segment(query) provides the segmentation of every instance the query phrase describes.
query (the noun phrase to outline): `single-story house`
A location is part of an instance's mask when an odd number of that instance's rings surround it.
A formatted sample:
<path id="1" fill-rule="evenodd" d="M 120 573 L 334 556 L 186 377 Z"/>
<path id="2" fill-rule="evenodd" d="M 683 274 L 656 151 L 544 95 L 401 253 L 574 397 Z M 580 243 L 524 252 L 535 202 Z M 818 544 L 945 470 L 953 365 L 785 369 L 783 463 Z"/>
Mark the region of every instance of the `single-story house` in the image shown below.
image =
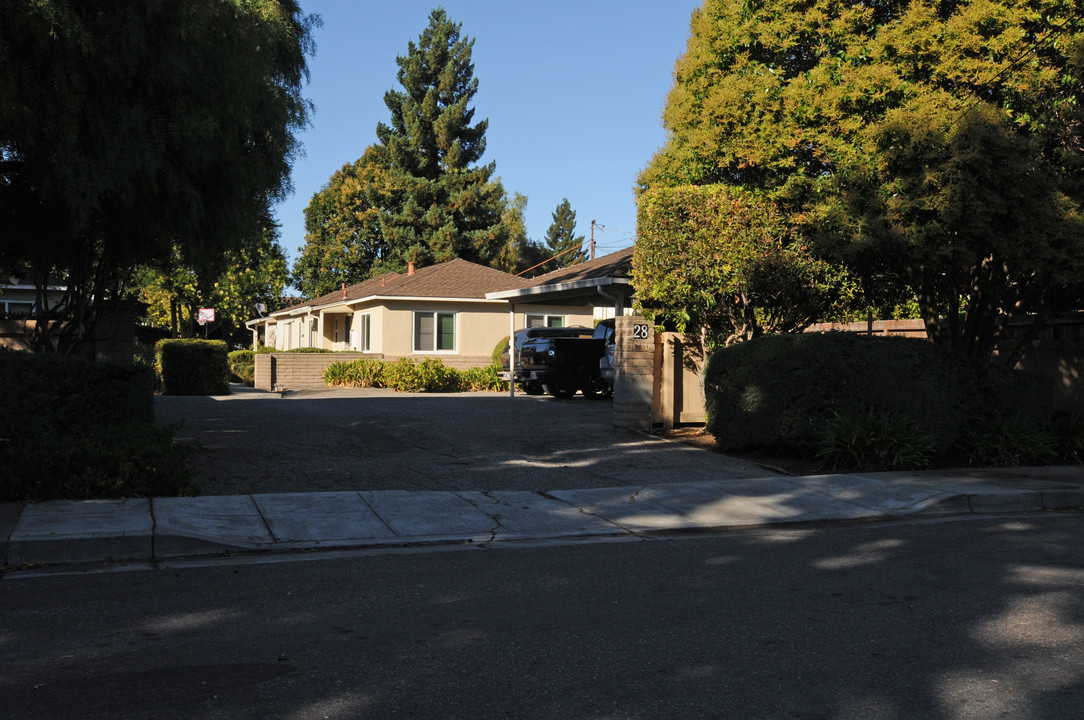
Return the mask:
<path id="1" fill-rule="evenodd" d="M 448 366 L 463 367 L 489 365 L 495 344 L 510 334 L 509 302 L 489 295 L 534 286 L 540 278 L 529 280 L 460 259 L 450 261 L 401 273 L 388 273 L 245 323 L 252 330 L 254 345 L 260 343 L 282 351 L 310 347 L 370 354 L 387 359 L 403 357 L 440 357 Z M 515 327 L 578 325 L 592 326 L 594 318 L 593 306 L 539 302 L 514 313 L 511 320 Z"/>

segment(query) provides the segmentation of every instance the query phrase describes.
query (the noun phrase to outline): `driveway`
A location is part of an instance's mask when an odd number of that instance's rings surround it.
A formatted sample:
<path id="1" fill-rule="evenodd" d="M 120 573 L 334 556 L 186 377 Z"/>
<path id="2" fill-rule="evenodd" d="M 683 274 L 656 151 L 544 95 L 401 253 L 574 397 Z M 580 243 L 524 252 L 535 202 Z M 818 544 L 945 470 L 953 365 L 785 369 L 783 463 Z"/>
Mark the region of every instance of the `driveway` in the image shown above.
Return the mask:
<path id="1" fill-rule="evenodd" d="M 155 399 L 158 424 L 182 423 L 176 437 L 200 443 L 192 471 L 203 495 L 362 490 L 559 490 L 767 476 L 772 473 L 762 467 L 718 453 L 612 428 L 611 403 L 577 397 L 567 400 L 500 393 L 412 394 L 373 389 L 267 393 L 235 386 L 233 395 L 217 397 L 160 396 Z"/>

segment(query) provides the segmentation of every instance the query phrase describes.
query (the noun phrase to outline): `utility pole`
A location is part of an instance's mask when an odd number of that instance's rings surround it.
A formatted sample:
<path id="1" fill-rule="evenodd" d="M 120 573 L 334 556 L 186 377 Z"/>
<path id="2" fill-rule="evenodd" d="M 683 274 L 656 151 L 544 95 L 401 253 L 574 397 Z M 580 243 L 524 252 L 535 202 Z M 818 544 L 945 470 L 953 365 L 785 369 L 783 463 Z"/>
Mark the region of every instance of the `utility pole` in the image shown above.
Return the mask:
<path id="1" fill-rule="evenodd" d="M 590 250 L 590 259 L 592 262 L 595 258 L 596 249 L 594 233 L 596 224 L 596 220 L 592 219 L 591 222 Z"/>

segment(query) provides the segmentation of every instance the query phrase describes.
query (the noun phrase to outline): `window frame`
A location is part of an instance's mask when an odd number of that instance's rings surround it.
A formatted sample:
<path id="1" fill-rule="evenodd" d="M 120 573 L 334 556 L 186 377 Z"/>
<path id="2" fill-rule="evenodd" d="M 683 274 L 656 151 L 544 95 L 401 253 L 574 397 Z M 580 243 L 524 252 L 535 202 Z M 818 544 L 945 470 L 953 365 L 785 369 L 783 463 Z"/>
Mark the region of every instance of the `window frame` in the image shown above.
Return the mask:
<path id="1" fill-rule="evenodd" d="M 525 313 L 525 328 L 530 329 L 536 327 L 543 327 L 547 328 L 554 327 L 558 327 L 562 328 L 569 327 L 567 314 L 563 315 L 546 313 Z M 550 320 L 560 318 L 561 325 L 551 325 Z M 541 319 L 541 324 L 531 325 L 531 319 Z"/>
<path id="2" fill-rule="evenodd" d="M 414 310 L 412 320 L 412 354 L 458 354 L 458 342 L 459 334 L 458 311 L 432 310 L 421 311 Z M 448 315 L 452 320 L 452 329 L 451 333 L 452 349 L 439 349 L 440 330 L 439 317 Z M 419 323 L 422 317 L 429 317 L 433 319 L 433 328 L 432 332 L 433 348 L 429 349 L 418 347 L 421 333 Z"/>

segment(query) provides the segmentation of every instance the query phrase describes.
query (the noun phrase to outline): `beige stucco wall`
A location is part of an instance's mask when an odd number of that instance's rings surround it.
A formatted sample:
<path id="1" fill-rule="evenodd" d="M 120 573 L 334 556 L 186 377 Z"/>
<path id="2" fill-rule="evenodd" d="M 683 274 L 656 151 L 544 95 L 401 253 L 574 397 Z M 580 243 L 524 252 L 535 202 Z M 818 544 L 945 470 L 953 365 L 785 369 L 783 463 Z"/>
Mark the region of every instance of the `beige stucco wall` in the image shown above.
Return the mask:
<path id="1" fill-rule="evenodd" d="M 499 340 L 509 334 L 509 304 L 502 302 L 450 302 L 423 300 L 386 300 L 381 304 L 352 305 L 352 329 L 360 334 L 362 315 L 370 316 L 370 353 L 388 356 L 431 355 L 442 356 L 489 356 Z M 456 334 L 457 346 L 455 352 L 415 353 L 413 346 L 414 312 L 455 312 L 457 317 Z M 527 315 L 559 315 L 565 317 L 565 324 L 592 327 L 594 323 L 593 308 L 549 305 L 518 305 L 515 322 L 516 329 L 525 328 Z M 275 330 L 275 346 L 282 351 L 308 346 L 308 315 L 279 320 Z M 329 350 L 347 351 L 357 349 L 349 347 L 347 336 L 341 331 L 339 343 L 335 341 L 336 321 L 341 323 L 345 313 L 339 307 L 322 312 L 317 346 Z M 298 324 L 303 326 L 302 341 L 298 343 Z"/>
<path id="2" fill-rule="evenodd" d="M 489 356 L 499 340 L 509 335 L 509 311 L 507 303 L 449 303 L 418 301 L 397 301 L 389 303 L 383 312 L 381 337 L 383 342 L 381 350 L 385 355 L 401 356 L 414 354 L 413 342 L 414 312 L 457 312 L 456 339 L 457 348 L 454 353 L 425 353 L 439 355 Z M 526 313 L 517 308 L 515 325 L 517 329 L 525 327 L 525 314 L 545 314 L 566 316 L 566 325 L 578 325 L 593 326 L 593 315 L 591 307 L 530 306 Z"/>

